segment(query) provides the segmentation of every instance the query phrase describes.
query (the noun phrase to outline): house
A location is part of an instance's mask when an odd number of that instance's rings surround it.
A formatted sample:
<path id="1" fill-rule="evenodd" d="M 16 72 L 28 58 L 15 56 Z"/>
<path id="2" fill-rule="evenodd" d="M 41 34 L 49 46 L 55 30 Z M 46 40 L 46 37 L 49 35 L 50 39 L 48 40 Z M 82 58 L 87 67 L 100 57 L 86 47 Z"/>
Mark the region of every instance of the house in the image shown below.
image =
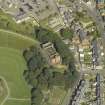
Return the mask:
<path id="1" fill-rule="evenodd" d="M 60 56 L 57 52 L 55 48 L 54 49 L 54 45 L 50 42 L 45 43 L 41 44 L 41 46 L 44 50 L 46 54 L 48 57 L 48 59 L 51 65 L 55 65 L 63 63 L 62 62 L 62 60 Z"/>
<path id="2" fill-rule="evenodd" d="M 82 42 L 82 47 L 85 48 L 90 48 L 90 43 L 88 39 L 84 39 Z"/>
<path id="3" fill-rule="evenodd" d="M 73 37 L 72 41 L 74 45 L 79 45 L 81 43 L 78 36 L 74 36 L 76 37 Z"/>
<path id="4" fill-rule="evenodd" d="M 105 4 L 104 6 L 105 2 L 104 0 L 96 0 L 96 6 L 98 9 L 103 8 L 104 8 Z"/>

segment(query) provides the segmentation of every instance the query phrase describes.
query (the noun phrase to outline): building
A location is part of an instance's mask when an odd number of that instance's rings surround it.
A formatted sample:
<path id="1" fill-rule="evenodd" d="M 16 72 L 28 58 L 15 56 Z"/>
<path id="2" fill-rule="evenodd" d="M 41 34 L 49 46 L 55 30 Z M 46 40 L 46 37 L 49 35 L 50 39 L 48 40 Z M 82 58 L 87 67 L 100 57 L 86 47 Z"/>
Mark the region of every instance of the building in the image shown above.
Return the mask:
<path id="1" fill-rule="evenodd" d="M 105 20 L 105 0 L 96 0 L 96 5 L 97 11 L 98 9 L 100 13 L 104 20 Z"/>
<path id="2" fill-rule="evenodd" d="M 58 13 L 58 10 L 56 4 L 53 0 L 0 0 L 0 8 L 4 10 L 6 12 L 12 15 L 16 21 L 18 23 L 19 23 L 30 18 L 31 17 L 35 17 L 37 21 L 38 20 L 42 20 L 49 17 L 50 16 L 54 15 Z"/>
<path id="3" fill-rule="evenodd" d="M 105 4 L 104 6 L 105 2 L 105 0 L 96 0 L 96 7 L 100 9 L 100 8 L 104 8 Z"/>
<path id="4" fill-rule="evenodd" d="M 50 42 L 46 43 L 41 44 L 41 46 L 44 50 L 46 54 L 48 57 L 49 62 L 51 65 L 55 65 L 63 63 L 62 62 L 62 60 L 60 56 L 57 52 L 55 48 L 54 49 L 54 45 Z"/>

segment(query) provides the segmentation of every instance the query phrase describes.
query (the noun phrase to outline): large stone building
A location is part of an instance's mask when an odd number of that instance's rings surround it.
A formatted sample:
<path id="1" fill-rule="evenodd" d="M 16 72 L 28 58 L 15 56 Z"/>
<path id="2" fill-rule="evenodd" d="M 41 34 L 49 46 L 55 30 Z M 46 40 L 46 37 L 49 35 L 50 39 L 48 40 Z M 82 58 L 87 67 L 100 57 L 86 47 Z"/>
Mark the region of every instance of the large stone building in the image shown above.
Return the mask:
<path id="1" fill-rule="evenodd" d="M 62 63 L 62 60 L 60 56 L 56 50 L 54 46 L 51 42 L 46 43 L 42 44 L 41 45 L 41 46 L 44 50 L 48 58 L 49 63 L 52 65 L 57 65 Z"/>

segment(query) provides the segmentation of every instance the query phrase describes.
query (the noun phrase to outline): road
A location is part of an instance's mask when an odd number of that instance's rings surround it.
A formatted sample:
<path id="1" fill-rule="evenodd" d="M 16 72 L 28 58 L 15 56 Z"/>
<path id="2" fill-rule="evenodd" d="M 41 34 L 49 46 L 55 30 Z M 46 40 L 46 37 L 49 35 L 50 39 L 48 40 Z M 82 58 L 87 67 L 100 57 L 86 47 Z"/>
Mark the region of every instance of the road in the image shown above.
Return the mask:
<path id="1" fill-rule="evenodd" d="M 99 13 L 96 9 L 96 7 L 95 9 L 93 5 L 93 8 L 88 6 L 86 3 L 82 2 L 80 4 L 80 0 L 79 1 L 79 5 L 85 9 L 86 9 L 87 12 L 89 16 L 91 16 L 95 22 L 97 26 L 98 30 L 99 31 L 101 35 L 104 48 L 105 48 L 105 43 L 104 45 L 105 41 L 105 32 L 104 25 L 105 23 L 103 22 L 101 17 Z M 102 100 L 103 92 L 102 93 L 103 89 L 103 86 L 101 85 L 100 87 L 101 89 L 99 94 L 102 96 L 100 96 Z M 99 72 L 99 73 L 102 71 L 92 71 L 91 73 L 95 74 L 95 73 Z M 103 103 L 98 103 L 99 102 L 97 98 L 97 104 L 97 105 L 101 105 L 99 104 L 103 105 Z M 103 77 L 103 74 L 100 74 L 101 78 Z M 101 83 L 100 82 L 100 84 L 101 84 Z M 101 100 L 101 102 L 102 102 L 102 101 Z"/>
<path id="2" fill-rule="evenodd" d="M 102 41 L 103 41 L 103 45 L 105 47 L 104 42 L 105 42 L 105 30 L 104 30 L 104 22 L 102 21 L 102 19 L 99 13 L 96 9 L 96 8 L 94 8 L 94 6 L 93 7 L 89 7 L 89 5 L 86 4 L 85 2 L 81 2 L 81 0 L 78 0 L 78 2 L 76 1 L 76 2 L 80 7 L 84 8 L 84 10 L 86 10 L 88 15 L 91 16 L 97 26 L 97 28 L 101 35 L 101 36 L 103 40 Z M 94 75 L 97 75 L 97 73 L 100 73 L 100 70 L 94 70 L 92 71 L 92 70 L 86 70 L 84 71 L 82 70 L 82 73 L 85 73 L 85 74 L 90 74 L 90 73 Z M 94 105 L 99 105 L 98 103 Z M 102 92 L 100 93 L 102 95 Z M 80 95 L 82 96 L 83 94 Z M 98 102 L 98 100 L 97 101 Z M 101 75 L 102 76 L 102 75 Z M 83 92 L 82 93 L 83 93 Z M 78 101 L 77 101 L 78 102 Z"/>

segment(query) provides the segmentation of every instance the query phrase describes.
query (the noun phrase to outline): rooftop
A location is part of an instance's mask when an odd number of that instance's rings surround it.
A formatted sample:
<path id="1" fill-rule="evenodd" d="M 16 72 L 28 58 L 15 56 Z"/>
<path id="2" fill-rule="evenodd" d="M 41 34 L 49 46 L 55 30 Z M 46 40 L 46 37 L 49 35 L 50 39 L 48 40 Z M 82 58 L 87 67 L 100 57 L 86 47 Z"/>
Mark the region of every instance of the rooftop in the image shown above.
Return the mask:
<path id="1" fill-rule="evenodd" d="M 56 14 L 58 12 L 55 2 L 52 0 L 0 0 L 0 7 L 5 11 L 12 14 L 16 20 L 17 21 L 22 19 L 25 18 L 29 17 L 31 15 L 35 17 L 37 18 L 35 19 L 41 20 L 46 19 L 44 18 L 51 16 L 49 15 Z"/>

